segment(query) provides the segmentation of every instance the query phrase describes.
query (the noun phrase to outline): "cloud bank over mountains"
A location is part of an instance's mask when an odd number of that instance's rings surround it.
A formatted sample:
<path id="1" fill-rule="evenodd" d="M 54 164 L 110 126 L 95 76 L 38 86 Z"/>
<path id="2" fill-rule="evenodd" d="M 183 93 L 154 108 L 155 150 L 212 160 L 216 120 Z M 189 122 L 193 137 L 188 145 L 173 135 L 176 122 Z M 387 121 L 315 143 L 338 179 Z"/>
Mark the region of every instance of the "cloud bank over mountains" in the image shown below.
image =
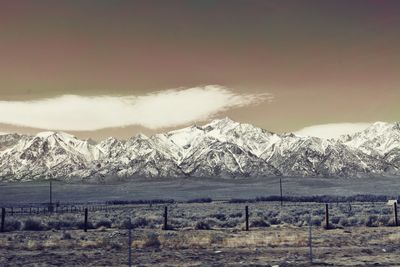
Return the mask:
<path id="1" fill-rule="evenodd" d="M 226 87 L 215 85 L 189 88 L 165 90 L 139 96 L 93 96 L 63 95 L 58 97 L 28 101 L 0 101 L 0 123 L 44 129 L 56 130 L 89 131 L 113 127 L 122 127 L 132 125 L 137 125 L 152 129 L 177 126 L 197 121 L 203 121 L 211 118 L 221 112 L 231 109 L 257 104 L 264 101 L 272 101 L 273 96 L 267 93 L 259 94 L 239 94 Z"/>
<path id="2" fill-rule="evenodd" d="M 342 135 L 349 134 L 353 134 L 364 130 L 373 124 L 371 123 L 331 123 L 329 124 L 323 124 L 306 127 L 294 132 L 297 136 L 310 136 L 322 138 L 327 139 L 340 137 Z"/>

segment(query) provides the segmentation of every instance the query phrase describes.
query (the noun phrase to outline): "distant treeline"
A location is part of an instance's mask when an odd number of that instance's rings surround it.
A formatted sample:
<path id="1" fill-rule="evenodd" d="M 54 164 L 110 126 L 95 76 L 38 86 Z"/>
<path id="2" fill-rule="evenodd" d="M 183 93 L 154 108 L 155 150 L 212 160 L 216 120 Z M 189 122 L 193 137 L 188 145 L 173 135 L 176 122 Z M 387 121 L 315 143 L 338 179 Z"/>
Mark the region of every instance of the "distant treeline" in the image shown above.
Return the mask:
<path id="1" fill-rule="evenodd" d="M 114 200 L 106 201 L 106 204 L 109 205 L 119 205 L 136 204 L 170 204 L 175 202 L 175 200 L 173 199 L 153 199 L 151 200 Z"/>
<path id="2" fill-rule="evenodd" d="M 263 197 L 257 197 L 254 199 L 250 199 L 234 198 L 229 201 L 229 203 L 243 203 L 266 202 L 276 201 L 293 202 L 315 202 L 324 203 L 347 202 L 386 202 L 390 199 L 398 199 L 398 197 L 392 197 L 385 195 L 379 195 L 357 194 L 359 195 L 345 196 L 319 195 L 311 196 L 285 196 L 281 197 L 276 195 Z"/>
<path id="3" fill-rule="evenodd" d="M 119 205 L 138 204 L 171 204 L 177 202 L 173 199 L 153 199 L 151 200 L 114 200 L 106 201 L 107 206 L 108 205 Z M 188 200 L 187 199 L 186 203 L 211 203 L 213 200 L 210 198 L 196 198 Z"/>
<path id="4" fill-rule="evenodd" d="M 252 199 L 242 198 L 233 198 L 226 201 L 229 203 L 244 203 L 267 202 L 277 202 L 281 201 L 288 202 L 306 202 L 327 203 L 360 202 L 386 202 L 391 199 L 396 199 L 400 200 L 400 198 L 391 196 L 383 195 L 361 194 L 357 194 L 359 195 L 343 196 L 324 195 L 304 196 L 283 196 L 282 199 L 279 195 L 265 196 L 260 196 Z M 112 200 L 106 201 L 106 205 L 117 205 L 140 204 L 172 204 L 177 202 L 173 199 L 153 199 L 151 200 Z M 214 200 L 210 198 L 194 198 L 183 202 L 190 203 L 210 203 Z"/>
<path id="5" fill-rule="evenodd" d="M 213 200 L 210 198 L 196 198 L 194 199 L 192 199 L 185 202 L 189 203 L 211 203 Z"/>

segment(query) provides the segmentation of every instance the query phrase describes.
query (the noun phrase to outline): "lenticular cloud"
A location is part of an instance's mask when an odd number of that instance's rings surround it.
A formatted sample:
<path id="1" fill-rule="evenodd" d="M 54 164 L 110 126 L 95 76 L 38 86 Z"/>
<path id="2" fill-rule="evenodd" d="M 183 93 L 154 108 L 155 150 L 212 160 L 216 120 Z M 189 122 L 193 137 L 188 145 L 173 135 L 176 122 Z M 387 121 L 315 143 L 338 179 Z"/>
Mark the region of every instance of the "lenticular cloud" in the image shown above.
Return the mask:
<path id="1" fill-rule="evenodd" d="M 340 137 L 342 135 L 349 134 L 353 134 L 364 130 L 369 127 L 372 123 L 363 123 L 337 123 L 325 124 L 309 126 L 295 132 L 294 133 L 299 136 L 312 136 L 327 139 Z"/>
<path id="2" fill-rule="evenodd" d="M 33 101 L 0 101 L 0 123 L 46 129 L 63 130 L 94 130 L 111 127 L 121 127 L 131 125 L 138 125 L 152 129 L 175 126 L 199 120 L 204 120 L 218 113 L 232 108 L 241 107 L 272 99 L 271 94 L 238 94 L 225 87 L 213 85 L 209 86 L 166 90 L 140 96 L 91 96 L 65 95 L 53 98 L 42 99 Z"/>

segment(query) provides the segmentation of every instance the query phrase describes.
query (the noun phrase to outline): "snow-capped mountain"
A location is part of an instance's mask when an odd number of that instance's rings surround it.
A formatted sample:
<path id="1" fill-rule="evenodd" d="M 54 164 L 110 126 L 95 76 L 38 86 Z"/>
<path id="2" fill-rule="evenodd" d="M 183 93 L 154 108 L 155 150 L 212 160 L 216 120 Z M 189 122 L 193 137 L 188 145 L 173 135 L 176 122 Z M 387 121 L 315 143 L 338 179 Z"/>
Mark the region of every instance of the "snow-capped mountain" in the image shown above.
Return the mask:
<path id="1" fill-rule="evenodd" d="M 96 144 L 88 140 L 80 140 L 73 136 L 62 132 L 45 132 L 32 136 L 13 134 L 0 135 L 0 180 L 7 181 L 44 179 L 48 178 L 71 179 L 91 179 L 143 177 L 243 177 L 284 176 L 307 176 L 342 177 L 392 175 L 400 175 L 400 124 L 377 122 L 362 132 L 329 140 L 312 137 L 300 137 L 293 134 L 275 134 L 248 124 L 243 124 L 226 119 L 216 120 L 203 126 L 193 126 L 149 137 L 140 134 L 127 140 L 121 140 L 110 138 Z"/>
<path id="2" fill-rule="evenodd" d="M 6 179 L 19 180 L 39 179 L 45 177 L 49 178 L 54 177 L 67 177 L 72 173 L 78 170 L 85 169 L 88 164 L 93 161 L 103 157 L 101 150 L 87 141 L 82 141 L 71 135 L 65 133 L 43 132 L 35 136 L 13 135 L 2 135 L 0 141 L 0 147 L 2 147 L 0 154 L 0 176 Z"/>

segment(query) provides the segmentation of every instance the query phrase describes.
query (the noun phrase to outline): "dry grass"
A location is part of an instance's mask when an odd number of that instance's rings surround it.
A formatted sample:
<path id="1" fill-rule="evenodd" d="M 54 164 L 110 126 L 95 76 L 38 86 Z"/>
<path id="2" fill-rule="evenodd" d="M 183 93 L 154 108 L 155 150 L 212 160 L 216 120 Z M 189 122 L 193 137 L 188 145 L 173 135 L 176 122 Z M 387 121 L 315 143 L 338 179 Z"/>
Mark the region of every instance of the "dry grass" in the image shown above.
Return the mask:
<path id="1" fill-rule="evenodd" d="M 36 251 L 38 250 L 42 250 L 44 247 L 41 241 L 31 240 L 30 239 L 27 243 L 26 248 L 28 250 L 32 250 Z"/>
<path id="2" fill-rule="evenodd" d="M 236 231 L 213 230 L 209 231 L 199 231 L 187 230 L 189 231 L 171 232 L 161 232 L 157 238 L 159 245 L 158 247 L 172 249 L 190 249 L 201 248 L 205 249 L 214 247 L 235 248 L 241 248 L 274 247 L 284 246 L 289 247 L 301 247 L 307 245 L 307 237 L 306 233 L 300 233 L 288 231 L 281 233 L 274 231 L 255 230 L 250 232 Z M 144 237 L 133 241 L 132 246 L 137 248 L 156 247 L 152 245 L 154 240 L 150 240 L 146 235 Z"/>
<path id="3" fill-rule="evenodd" d="M 78 245 L 82 248 L 86 249 L 99 248 L 105 247 L 110 244 L 109 243 L 105 238 L 101 237 L 102 238 L 97 238 L 94 240 L 80 240 L 78 241 Z"/>
<path id="4" fill-rule="evenodd" d="M 138 229 L 133 231 L 133 252 L 138 264 L 145 266 L 182 266 L 189 265 L 220 266 L 231 265 L 239 262 L 257 264 L 283 265 L 282 260 L 286 261 L 304 263 L 307 259 L 308 227 L 273 226 L 268 228 L 252 229 L 248 232 L 239 229 L 231 230 L 224 229 L 203 231 L 197 230 L 162 231 L 163 230 Z M 20 233 L 6 233 L 0 236 L 0 267 L 11 259 L 15 265 L 24 266 L 29 266 L 33 255 L 43 263 L 52 264 L 55 259 L 60 259 L 65 263 L 60 266 L 80 266 L 84 264 L 90 266 L 125 266 L 126 262 L 127 242 L 127 230 L 109 230 L 100 232 L 93 230 L 86 233 L 79 230 L 65 232 L 61 231 L 45 231 L 38 232 L 32 231 Z M 397 227 L 381 227 L 377 228 L 363 227 L 356 227 L 345 229 L 325 230 L 321 228 L 313 229 L 313 241 L 316 260 L 333 266 L 344 265 L 350 266 L 356 264 L 361 265 L 366 262 L 378 262 L 385 266 L 397 266 L 400 261 L 399 251 L 400 235 Z"/>
<path id="5" fill-rule="evenodd" d="M 385 241 L 389 242 L 393 244 L 400 244 L 400 234 L 398 231 L 397 233 L 389 234 L 385 239 Z"/>

